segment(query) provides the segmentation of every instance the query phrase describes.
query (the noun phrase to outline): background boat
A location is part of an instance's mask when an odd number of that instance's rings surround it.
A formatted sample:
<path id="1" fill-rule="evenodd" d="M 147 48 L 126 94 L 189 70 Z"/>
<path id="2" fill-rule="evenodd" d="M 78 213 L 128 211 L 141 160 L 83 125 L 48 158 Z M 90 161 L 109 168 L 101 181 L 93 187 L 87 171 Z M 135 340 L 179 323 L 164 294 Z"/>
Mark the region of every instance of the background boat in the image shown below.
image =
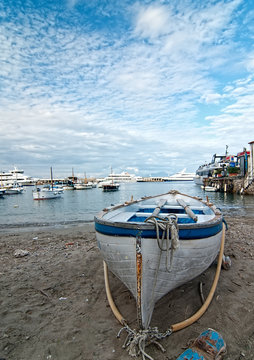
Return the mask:
<path id="1" fill-rule="evenodd" d="M 36 188 L 37 189 L 33 190 L 33 199 L 36 200 L 48 200 L 58 198 L 60 198 L 63 192 L 63 188 L 62 187 L 58 188 L 54 188 L 53 175 L 52 167 L 50 168 L 51 180 L 51 185 L 45 186 L 42 188 L 40 188 L 36 186 Z"/>
<path id="2" fill-rule="evenodd" d="M 118 191 L 108 192 L 103 192 L 101 188 L 96 188 L 91 191 L 64 191 L 62 198 L 55 201 L 34 201 L 32 193 L 33 187 L 27 187 L 24 192 L 17 196 L 2 196 L 0 203 L 0 225 L 3 229 L 15 227 L 34 226 L 78 226 L 86 222 L 92 222 L 96 214 L 102 209 L 111 206 L 111 204 L 120 204 L 133 198 L 137 199 L 144 196 L 155 195 L 159 193 L 164 193 L 170 190 L 176 189 L 182 192 L 205 199 L 207 195 L 210 201 L 217 205 L 226 216 L 254 216 L 254 204 L 252 196 L 242 196 L 238 194 L 233 194 L 218 192 L 214 192 L 206 193 L 198 186 L 193 182 L 186 181 L 180 182 L 139 183 L 141 182 L 127 183 L 122 183 Z"/>
<path id="3" fill-rule="evenodd" d="M 185 168 L 183 170 L 175 174 L 165 178 L 165 181 L 193 181 L 194 177 L 195 177 L 195 173 L 187 173 Z"/>
<path id="4" fill-rule="evenodd" d="M 16 182 L 13 182 L 13 184 L 6 185 L 4 188 L 5 189 L 5 193 L 6 195 L 21 194 L 23 191 L 25 189 Z"/>
<path id="5" fill-rule="evenodd" d="M 51 199 L 60 198 L 62 193 L 61 191 L 55 190 L 51 188 L 45 187 L 43 188 L 37 188 L 37 189 L 33 191 L 33 199 L 36 200 L 47 200 Z"/>
<path id="6" fill-rule="evenodd" d="M 24 170 L 19 169 L 16 167 L 13 168 L 15 169 L 10 170 L 7 172 L 0 172 L 0 178 L 2 186 L 5 185 L 11 185 L 15 183 L 18 183 L 23 186 L 31 186 L 35 185 L 36 179 L 35 179 L 30 176 L 24 175 Z"/>
<path id="7" fill-rule="evenodd" d="M 117 191 L 119 190 L 120 184 L 111 182 L 107 182 L 109 183 L 103 183 L 102 185 L 102 189 L 104 192 L 108 192 Z"/>
<path id="8" fill-rule="evenodd" d="M 93 188 L 92 184 L 86 183 L 76 183 L 74 187 L 75 190 L 84 190 L 91 189 Z"/>

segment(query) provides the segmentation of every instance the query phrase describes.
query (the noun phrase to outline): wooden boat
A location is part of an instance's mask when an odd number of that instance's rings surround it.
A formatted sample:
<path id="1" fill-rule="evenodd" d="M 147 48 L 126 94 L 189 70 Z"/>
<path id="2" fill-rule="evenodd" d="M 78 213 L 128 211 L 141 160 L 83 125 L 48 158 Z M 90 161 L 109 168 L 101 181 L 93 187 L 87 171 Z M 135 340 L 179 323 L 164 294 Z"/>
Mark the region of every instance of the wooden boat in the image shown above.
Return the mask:
<path id="1" fill-rule="evenodd" d="M 155 303 L 168 292 L 198 276 L 208 268 L 215 259 L 219 251 L 222 234 L 222 214 L 214 205 L 197 198 L 182 194 L 176 191 L 171 192 L 157 196 L 144 198 L 105 209 L 95 217 L 95 227 L 98 246 L 104 260 L 109 268 L 127 287 L 131 292 L 136 300 L 139 326 L 143 329 L 147 329 L 150 323 Z"/>

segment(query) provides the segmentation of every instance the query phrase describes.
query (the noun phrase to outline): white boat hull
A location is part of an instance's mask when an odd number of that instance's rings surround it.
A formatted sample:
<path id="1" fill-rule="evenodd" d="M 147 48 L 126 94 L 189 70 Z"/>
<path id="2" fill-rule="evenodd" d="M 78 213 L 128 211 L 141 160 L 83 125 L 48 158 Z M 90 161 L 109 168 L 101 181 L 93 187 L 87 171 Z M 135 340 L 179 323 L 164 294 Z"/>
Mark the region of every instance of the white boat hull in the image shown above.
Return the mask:
<path id="1" fill-rule="evenodd" d="M 211 237 L 204 239 L 180 240 L 180 247 L 174 253 L 171 272 L 166 269 L 166 252 L 161 252 L 157 244 L 156 239 L 141 239 L 142 269 L 141 281 L 142 285 L 141 298 L 141 310 L 142 324 L 143 328 L 147 328 L 150 323 L 155 303 L 166 294 L 177 287 L 193 279 L 205 271 L 215 259 L 219 252 L 221 239 L 221 232 Z M 101 251 L 104 260 L 107 264 L 110 270 L 124 283 L 131 292 L 137 301 L 137 278 L 136 255 L 136 239 L 132 237 L 117 237 L 97 234 L 98 245 Z"/>
<path id="2" fill-rule="evenodd" d="M 57 191 L 50 191 L 52 190 L 46 191 L 41 190 L 39 191 L 34 191 L 33 194 L 33 199 L 36 200 L 47 200 L 51 199 L 60 198 L 61 196 L 61 192 Z"/>
<path id="3" fill-rule="evenodd" d="M 218 191 L 218 189 L 212 186 L 202 186 L 204 185 L 201 186 L 202 190 L 209 192 L 214 192 Z"/>
<path id="4" fill-rule="evenodd" d="M 87 184 L 76 184 L 75 186 L 75 190 L 85 190 L 94 188 L 91 186 L 93 185 Z"/>
<path id="5" fill-rule="evenodd" d="M 138 320 L 141 328 L 148 329 L 155 304 L 159 299 L 172 290 L 196 277 L 205 271 L 215 259 L 219 252 L 222 234 L 222 217 L 220 211 L 213 206 L 197 199 L 177 193 L 169 193 L 161 196 L 148 198 L 128 204 L 120 205 L 105 210 L 95 218 L 95 226 L 98 245 L 104 260 L 110 269 L 130 290 L 137 302 Z M 165 220 L 172 213 L 177 214 L 178 229 L 177 246 L 171 255 L 171 248 L 174 236 L 171 229 L 168 243 L 161 233 L 156 232 L 155 224 L 146 221 L 153 211 L 153 217 Z M 188 201 L 188 206 L 183 200 Z"/>

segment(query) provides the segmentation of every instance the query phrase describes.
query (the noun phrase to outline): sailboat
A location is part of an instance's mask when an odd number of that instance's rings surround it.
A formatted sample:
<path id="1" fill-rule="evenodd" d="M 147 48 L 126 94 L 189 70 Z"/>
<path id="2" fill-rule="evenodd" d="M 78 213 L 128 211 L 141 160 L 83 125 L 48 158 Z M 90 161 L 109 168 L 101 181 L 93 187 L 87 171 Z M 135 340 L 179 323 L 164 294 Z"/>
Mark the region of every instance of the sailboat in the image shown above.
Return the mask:
<path id="1" fill-rule="evenodd" d="M 36 185 L 36 189 L 33 192 L 33 199 L 36 200 L 46 200 L 53 199 L 61 197 L 62 192 L 61 188 L 60 190 L 53 187 L 53 176 L 52 167 L 50 168 L 51 178 L 51 186 L 47 186 L 42 188 L 38 188 Z"/>

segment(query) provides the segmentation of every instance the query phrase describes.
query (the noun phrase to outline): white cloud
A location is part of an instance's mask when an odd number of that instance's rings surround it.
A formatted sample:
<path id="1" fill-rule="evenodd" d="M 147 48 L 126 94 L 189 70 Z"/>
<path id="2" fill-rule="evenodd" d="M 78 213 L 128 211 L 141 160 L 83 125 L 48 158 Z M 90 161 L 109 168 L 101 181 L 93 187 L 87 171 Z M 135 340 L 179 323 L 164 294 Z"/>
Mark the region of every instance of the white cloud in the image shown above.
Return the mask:
<path id="1" fill-rule="evenodd" d="M 247 71 L 253 72 L 253 53 L 246 47 L 241 51 L 245 56 L 241 63 L 246 65 L 243 73 L 238 61 L 236 37 L 239 25 L 235 17 L 240 1 L 195 4 L 183 1 L 175 1 L 162 5 L 158 2 L 134 6 L 125 2 L 112 10 L 113 6 L 100 7 L 92 12 L 99 26 L 84 14 L 79 14 L 77 9 L 86 5 L 81 0 L 78 7 L 73 9 L 78 2 L 69 0 L 69 9 L 62 13 L 62 21 L 58 18 L 59 14 L 55 9 L 27 9 L 26 15 L 20 12 L 1 27 L 1 37 L 2 49 L 0 57 L 4 65 L 0 69 L 2 92 L 0 100 L 0 119 L 4 119 L 0 125 L 0 152 L 3 160 L 8 149 L 9 154 L 5 161 L 7 165 L 11 157 L 24 162 L 47 164 L 51 161 L 70 167 L 85 169 L 90 173 L 104 172 L 111 164 L 115 171 L 131 168 L 141 171 L 168 172 L 169 167 L 174 165 L 179 170 L 185 167 L 195 168 L 204 154 L 217 152 L 216 146 L 224 146 L 225 139 L 236 147 L 251 140 L 247 137 L 252 133 L 253 80 Z M 237 138 L 229 124 L 233 130 L 239 132 L 239 124 L 244 124 L 246 130 Z M 114 28 L 121 20 L 124 13 L 124 28 Z M 105 13 L 106 20 L 105 25 L 99 16 Z M 217 113 L 211 114 L 215 104 Z M 89 3 L 89 10 L 93 9 L 93 5 Z"/>
<path id="2" fill-rule="evenodd" d="M 201 100 L 203 100 L 208 104 L 218 104 L 220 100 L 223 97 L 220 94 L 216 93 L 215 94 L 211 93 L 208 93 L 201 96 Z"/>
<path id="3" fill-rule="evenodd" d="M 153 38 L 168 33 L 170 26 L 170 17 L 169 8 L 166 6 L 156 6 L 152 5 L 147 7 L 142 7 L 139 11 L 136 21 L 136 26 L 135 30 L 137 34 L 143 37 L 149 37 Z"/>

